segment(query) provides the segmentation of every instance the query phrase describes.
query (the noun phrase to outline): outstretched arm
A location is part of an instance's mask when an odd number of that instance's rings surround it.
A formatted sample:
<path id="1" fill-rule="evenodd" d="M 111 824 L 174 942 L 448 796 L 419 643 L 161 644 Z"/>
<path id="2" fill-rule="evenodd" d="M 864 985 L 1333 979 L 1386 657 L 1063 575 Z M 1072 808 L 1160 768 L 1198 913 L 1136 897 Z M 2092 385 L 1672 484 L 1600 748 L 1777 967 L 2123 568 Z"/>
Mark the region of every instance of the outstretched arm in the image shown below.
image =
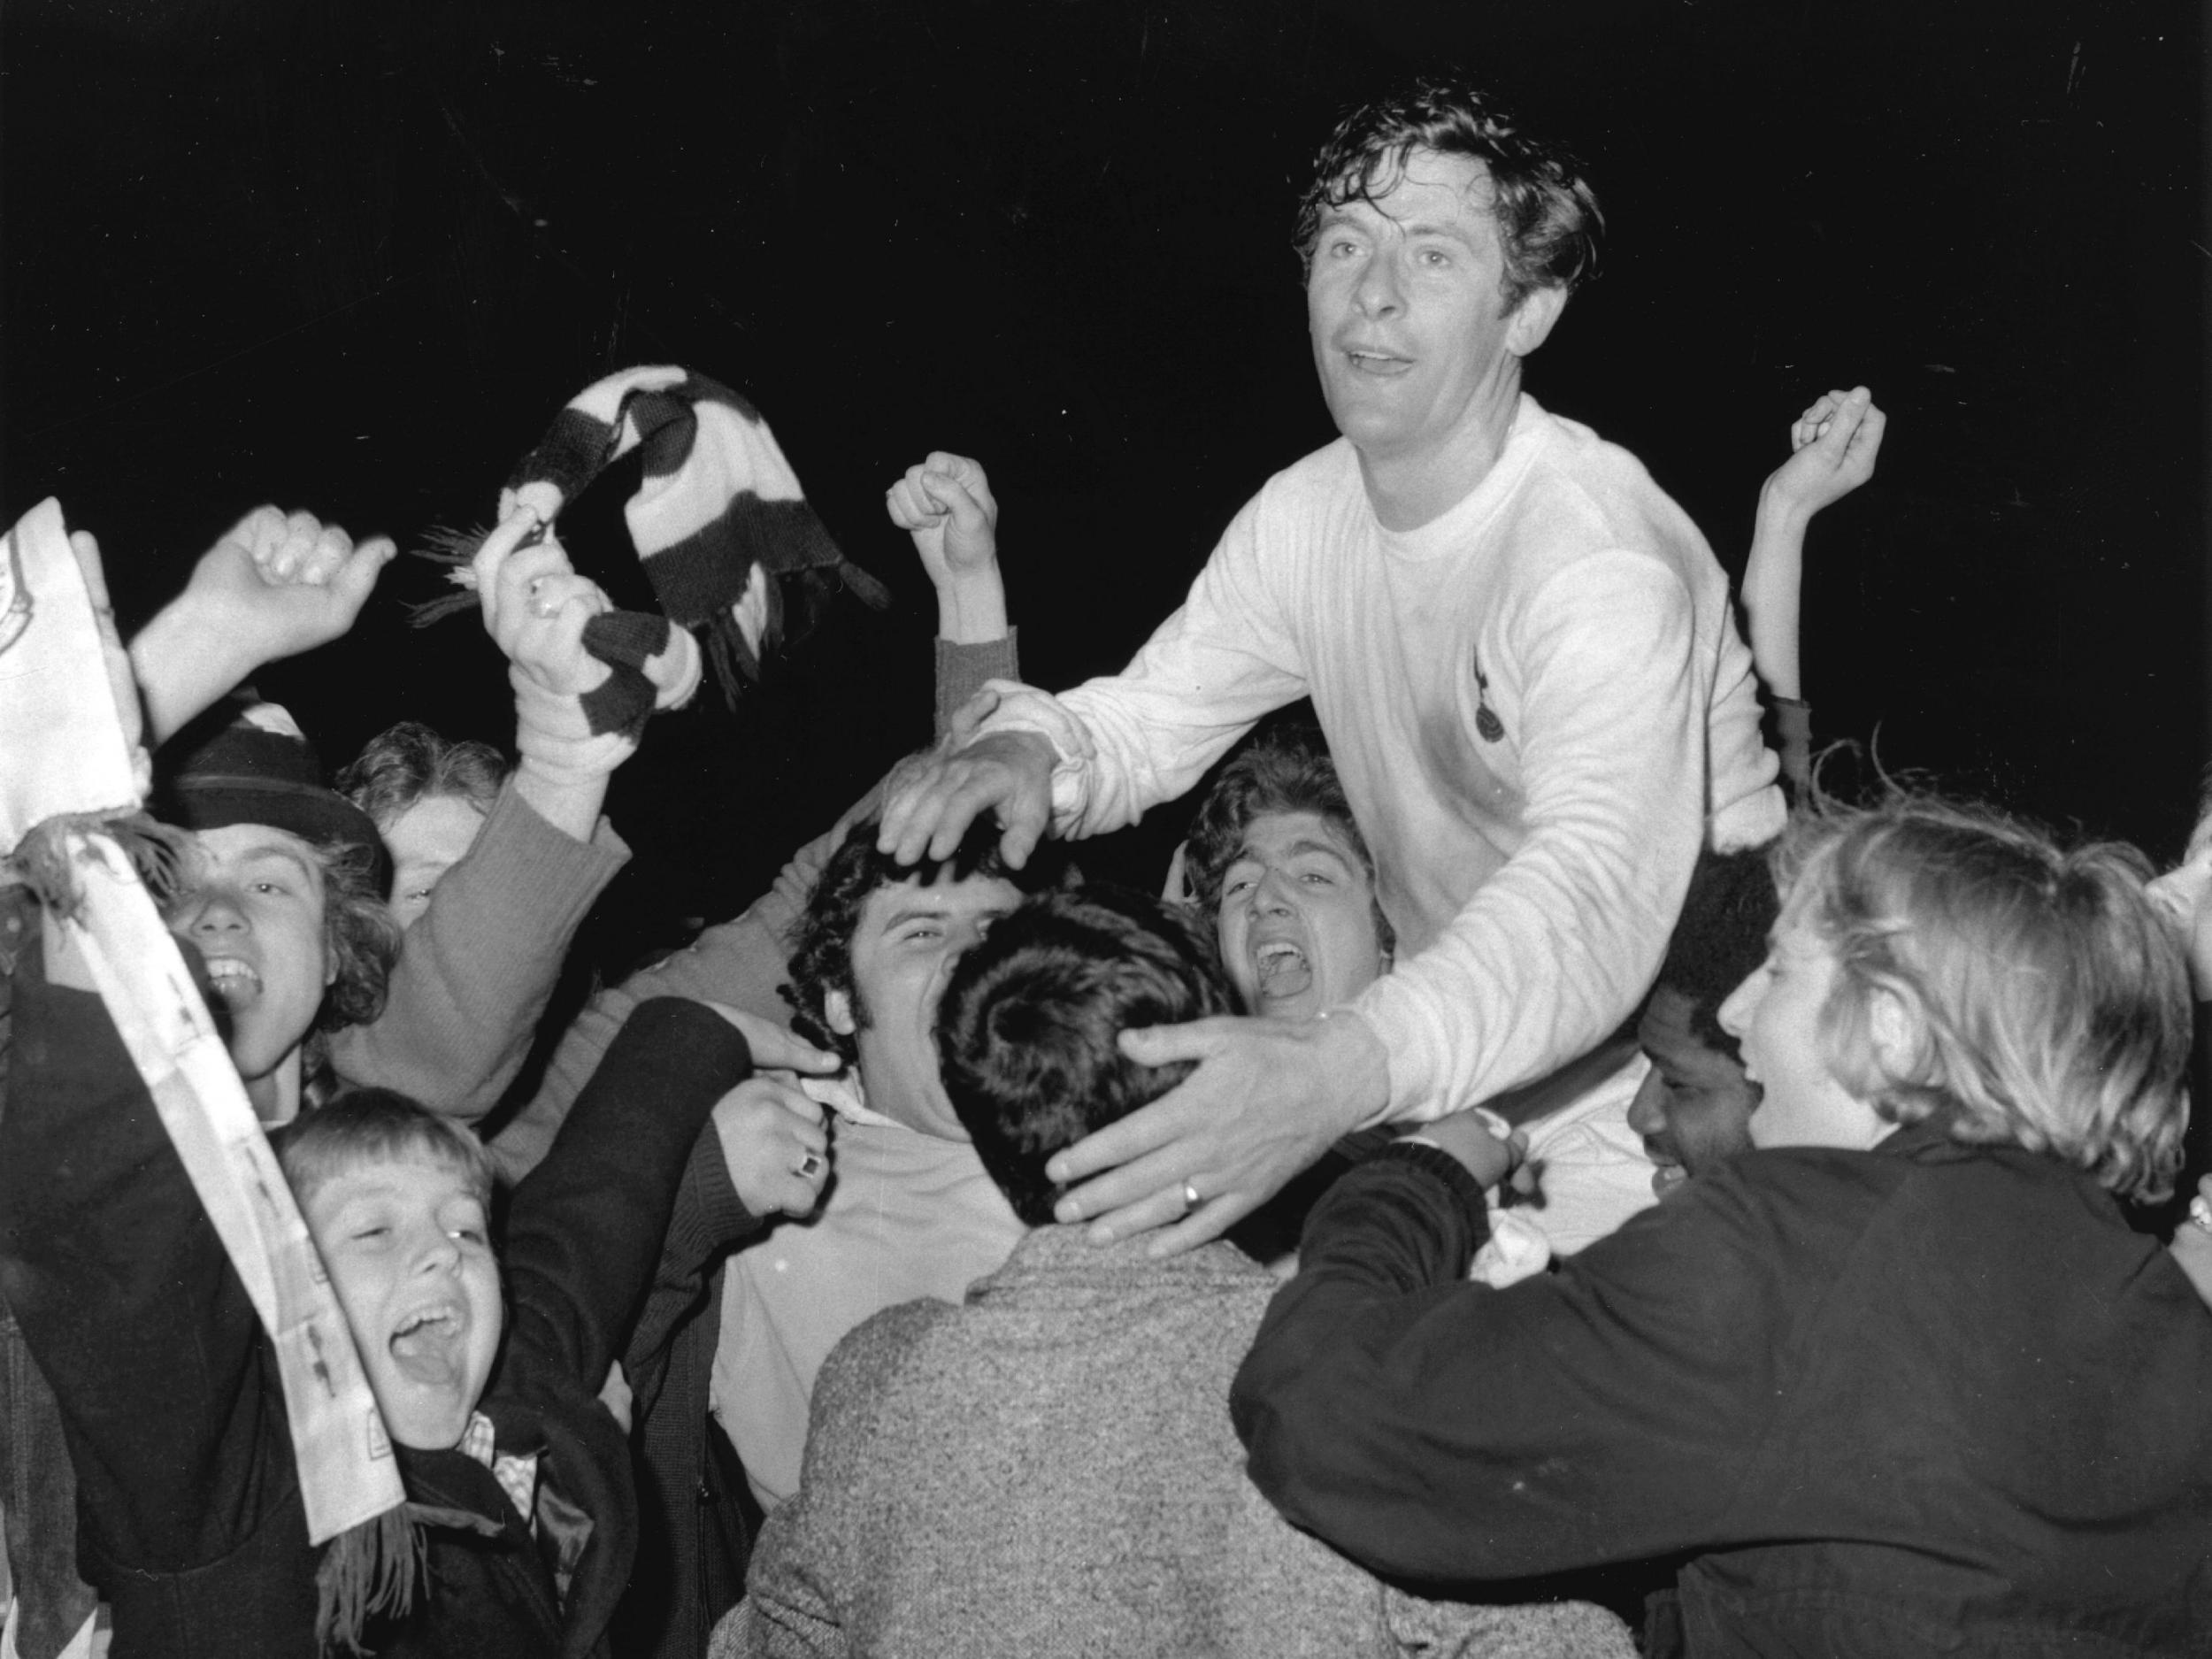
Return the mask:
<path id="1" fill-rule="evenodd" d="M 1232 1417 L 1249 1452 L 1248 1475 L 1286 1516 L 1376 1572 L 1441 1585 L 1540 1574 L 1665 1553 L 1709 1540 L 1782 1394 L 1788 1361 L 1771 1335 L 1784 1325 L 1790 1284 L 1777 1281 L 1764 1217 L 1736 1192 L 1699 1194 L 1692 1214 L 1640 1217 L 1555 1274 L 1537 1276 L 1503 1291 L 1461 1281 L 1482 1227 L 1483 1201 L 1460 1167 L 1438 1154 L 1394 1148 L 1359 1166 L 1330 1189 L 1308 1222 L 1298 1276 L 1276 1296 L 1232 1387 Z"/>
<path id="2" fill-rule="evenodd" d="M 972 741 L 956 739 L 896 771 L 887 783 L 879 847 L 902 863 L 949 856 L 977 817 L 995 812 L 1002 827 L 1001 852 L 1018 868 L 1047 832 L 1072 838 L 1104 833 L 1133 823 L 1148 807 L 1183 794 L 1262 716 L 1308 690 L 1299 649 L 1281 616 L 1263 541 L 1264 491 L 1234 519 L 1179 609 L 1165 621 L 1122 673 L 1094 680 L 1059 697 L 1022 685 L 1000 685 L 1000 703 Z"/>
<path id="3" fill-rule="evenodd" d="M 1376 1118 L 1432 1119 L 1541 1076 L 1603 1041 L 1634 1005 L 1656 970 L 1704 833 L 1708 703 L 1692 597 L 1668 565 L 1624 549 L 1586 558 L 1540 585 L 1504 634 L 1505 657 L 1517 684 L 1527 834 L 1511 857 L 1474 892 L 1433 941 L 1367 987 L 1348 1008 L 1302 1026 L 1260 1019 L 1216 1019 L 1130 1036 L 1128 1052 L 1150 1064 L 1194 1059 L 1198 1069 L 1163 1097 L 1056 1156 L 1054 1179 L 1086 1182 L 1063 1200 L 1060 1218 L 1094 1220 L 1097 1233 L 1114 1238 L 1170 1225 L 1155 1247 L 1168 1251 L 1202 1243 L 1266 1199 L 1331 1139 Z"/>

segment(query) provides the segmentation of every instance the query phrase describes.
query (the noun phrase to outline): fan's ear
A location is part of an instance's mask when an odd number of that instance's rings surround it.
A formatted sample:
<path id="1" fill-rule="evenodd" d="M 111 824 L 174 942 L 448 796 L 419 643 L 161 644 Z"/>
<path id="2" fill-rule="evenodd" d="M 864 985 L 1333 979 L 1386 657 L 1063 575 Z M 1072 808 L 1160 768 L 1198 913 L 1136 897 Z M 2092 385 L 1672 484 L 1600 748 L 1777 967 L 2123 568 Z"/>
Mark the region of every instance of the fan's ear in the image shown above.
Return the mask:
<path id="1" fill-rule="evenodd" d="M 1876 1059 L 1886 1077 L 1900 1079 L 1918 1079 L 1925 1044 L 1925 1015 L 1917 1003 L 1896 990 L 1882 987 L 1871 993 L 1868 1028 Z"/>

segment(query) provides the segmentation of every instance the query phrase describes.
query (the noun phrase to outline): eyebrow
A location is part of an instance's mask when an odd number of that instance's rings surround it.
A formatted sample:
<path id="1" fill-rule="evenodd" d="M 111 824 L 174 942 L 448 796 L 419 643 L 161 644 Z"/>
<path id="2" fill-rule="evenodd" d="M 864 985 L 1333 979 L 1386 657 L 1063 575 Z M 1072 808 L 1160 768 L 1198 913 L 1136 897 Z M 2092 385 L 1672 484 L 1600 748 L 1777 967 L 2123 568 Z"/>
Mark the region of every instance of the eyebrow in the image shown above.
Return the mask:
<path id="1" fill-rule="evenodd" d="M 1401 230 L 1409 238 L 1425 235 L 1447 237 L 1471 248 L 1475 243 L 1463 228 L 1452 222 L 1425 220 L 1402 224 Z"/>
<path id="2" fill-rule="evenodd" d="M 918 902 L 906 904 L 894 910 L 884 921 L 880 931 L 887 934 L 912 921 L 942 919 L 951 915 L 951 907 L 941 902 Z"/>
<path id="3" fill-rule="evenodd" d="M 1281 856 L 1291 857 L 1317 854 L 1325 855 L 1348 868 L 1356 867 L 1356 861 L 1332 841 L 1320 838 L 1300 838 L 1281 849 Z M 1262 855 L 1251 849 L 1248 843 L 1240 849 L 1231 864 L 1262 862 Z"/>
<path id="4" fill-rule="evenodd" d="M 308 859 L 287 848 L 271 845 L 256 847 L 247 849 L 240 855 L 238 861 L 242 866 L 274 859 L 290 864 L 304 877 L 311 878 L 317 872 L 315 867 Z"/>

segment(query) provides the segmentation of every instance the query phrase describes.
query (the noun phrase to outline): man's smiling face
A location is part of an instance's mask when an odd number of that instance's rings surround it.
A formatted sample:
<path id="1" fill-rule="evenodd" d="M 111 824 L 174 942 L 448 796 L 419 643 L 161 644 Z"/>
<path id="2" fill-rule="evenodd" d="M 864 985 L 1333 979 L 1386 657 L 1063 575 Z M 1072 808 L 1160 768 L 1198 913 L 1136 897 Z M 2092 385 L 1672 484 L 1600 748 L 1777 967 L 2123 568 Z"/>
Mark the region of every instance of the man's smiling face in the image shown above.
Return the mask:
<path id="1" fill-rule="evenodd" d="M 1751 1146 L 1748 1124 L 1760 1102 L 1759 1089 L 1747 1079 L 1740 1061 L 1710 1044 L 1692 1022 L 1692 999 L 1671 986 L 1655 988 L 1638 1027 L 1639 1042 L 1652 1066 L 1627 1114 L 1629 1125 L 1640 1135 L 1657 1169 L 1653 1186 L 1659 1196 L 1668 1196 L 1684 1179 L 1699 1174 Z"/>
<path id="2" fill-rule="evenodd" d="M 1307 278 L 1310 330 L 1322 388 L 1338 427 L 1370 462 L 1416 459 L 1446 451 L 1508 409 L 1518 385 L 1518 358 L 1540 342 L 1549 322 L 1538 293 L 1509 313 L 1504 293 L 1505 262 L 1487 167 L 1475 158 L 1414 149 L 1389 188 L 1371 200 L 1356 198 L 1322 211 Z"/>

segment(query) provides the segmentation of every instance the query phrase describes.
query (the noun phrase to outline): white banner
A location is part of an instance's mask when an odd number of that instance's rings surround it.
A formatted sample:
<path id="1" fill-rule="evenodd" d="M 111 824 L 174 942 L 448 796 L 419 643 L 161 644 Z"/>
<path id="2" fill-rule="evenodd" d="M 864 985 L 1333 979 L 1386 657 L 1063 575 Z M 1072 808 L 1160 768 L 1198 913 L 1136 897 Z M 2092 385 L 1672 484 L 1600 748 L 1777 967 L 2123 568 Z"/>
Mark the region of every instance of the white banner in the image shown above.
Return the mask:
<path id="1" fill-rule="evenodd" d="M 405 1501 L 396 1462 L 346 1324 L 303 1218 L 201 995 L 127 856 L 108 837 L 94 833 L 67 836 L 67 864 L 83 899 L 76 918 L 46 916 L 81 952 L 199 1198 L 277 1350 L 311 1542 L 319 1543 Z M 104 656 L 92 594 L 69 546 L 58 503 L 50 500 L 25 517 L 7 537 L 0 615 L 0 849 L 12 850 L 24 831 L 52 816 L 125 810 L 138 804 L 131 753 Z"/>

